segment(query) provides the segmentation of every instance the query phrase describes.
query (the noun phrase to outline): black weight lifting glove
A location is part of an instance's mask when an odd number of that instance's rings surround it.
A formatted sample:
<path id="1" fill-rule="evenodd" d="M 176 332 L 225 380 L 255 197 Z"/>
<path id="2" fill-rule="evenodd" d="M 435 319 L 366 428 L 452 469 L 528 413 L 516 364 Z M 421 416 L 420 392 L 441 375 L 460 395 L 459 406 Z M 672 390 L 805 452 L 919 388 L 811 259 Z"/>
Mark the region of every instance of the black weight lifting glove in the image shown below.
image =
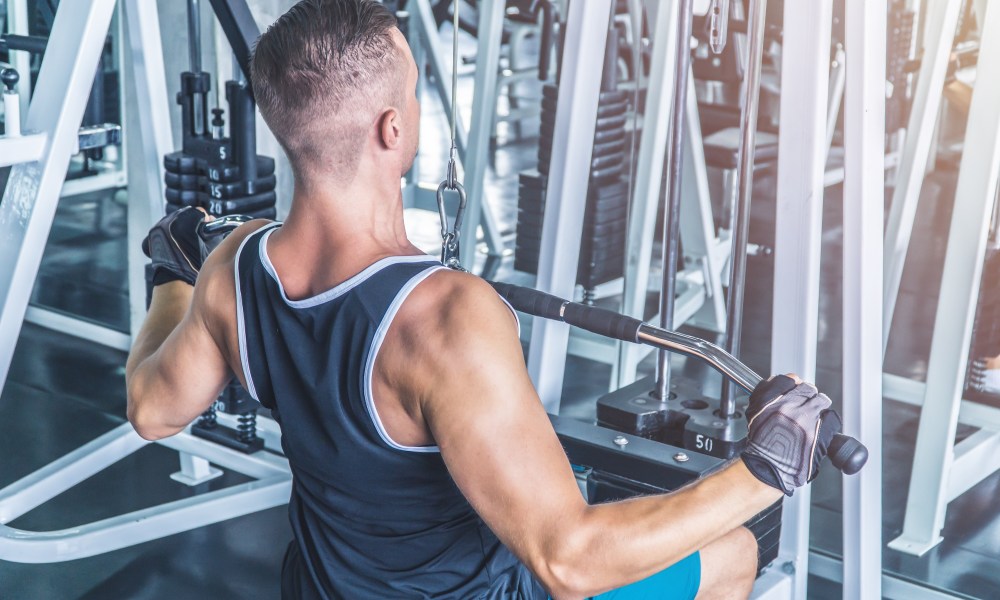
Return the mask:
<path id="1" fill-rule="evenodd" d="M 198 226 L 207 215 L 203 212 L 191 207 L 185 207 L 162 218 L 151 230 L 142 243 L 142 249 L 146 256 L 152 259 L 153 277 L 152 284 L 154 286 L 178 280 L 194 285 L 208 251 L 198 234 Z"/>
<path id="2" fill-rule="evenodd" d="M 813 480 L 835 434 L 840 432 L 842 424 L 839 415 L 831 408 L 831 400 L 809 383 L 796 384 L 791 378 L 781 375 L 760 383 L 751 394 L 747 411 L 749 433 L 748 446 L 741 456 L 748 469 L 761 481 L 791 496 L 794 490 Z"/>

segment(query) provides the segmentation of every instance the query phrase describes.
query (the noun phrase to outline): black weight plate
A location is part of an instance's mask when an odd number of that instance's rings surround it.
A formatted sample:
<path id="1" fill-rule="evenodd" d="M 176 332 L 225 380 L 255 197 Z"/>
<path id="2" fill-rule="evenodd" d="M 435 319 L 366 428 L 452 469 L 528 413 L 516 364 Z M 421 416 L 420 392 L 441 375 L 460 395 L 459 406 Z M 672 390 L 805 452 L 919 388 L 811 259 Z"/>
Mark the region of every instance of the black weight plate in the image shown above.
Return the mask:
<path id="1" fill-rule="evenodd" d="M 530 171 L 526 171 L 519 174 L 519 185 L 523 187 L 529 187 L 537 189 L 544 189 L 546 182 L 546 178 L 538 172 L 534 170 Z"/>
<path id="2" fill-rule="evenodd" d="M 624 154 L 627 150 L 624 136 L 622 139 L 599 144 L 595 144 L 592 151 L 594 156 L 605 156 L 620 153 Z"/>
<path id="3" fill-rule="evenodd" d="M 598 157 L 619 153 L 624 155 L 626 151 L 631 149 L 626 147 L 626 136 L 623 134 L 604 142 L 593 145 L 592 156 Z M 539 160 L 543 158 L 547 161 L 551 155 L 551 151 L 552 145 L 551 140 L 540 139 L 538 152 Z"/>
<path id="4" fill-rule="evenodd" d="M 602 144 L 614 141 L 624 140 L 627 137 L 624 128 L 624 121 L 622 121 L 619 128 L 608 128 L 595 130 L 594 140 L 593 144 Z M 540 139 L 539 146 L 546 145 L 552 147 L 553 131 L 550 125 L 542 124 L 540 128 L 539 137 Z"/>
<path id="5" fill-rule="evenodd" d="M 197 159 L 182 152 L 174 152 L 164 156 L 164 166 L 165 170 L 171 172 L 179 174 L 197 174 Z"/>
<path id="6" fill-rule="evenodd" d="M 625 140 L 626 138 L 626 133 L 624 129 L 619 129 L 615 130 L 595 131 L 594 143 L 595 145 L 609 143 L 614 141 Z"/>
<path id="7" fill-rule="evenodd" d="M 612 116 L 623 115 L 628 111 L 629 102 L 624 101 L 616 102 L 601 103 L 598 107 L 597 118 L 602 118 Z M 556 113 L 557 104 L 557 100 L 553 98 L 543 98 L 542 103 L 542 111 L 541 115 L 542 121 L 551 123 Z"/>
<path id="8" fill-rule="evenodd" d="M 172 204 L 184 206 L 199 206 L 199 192 L 190 190 L 179 190 L 168 188 L 165 191 L 165 197 L 167 202 Z"/>
<path id="9" fill-rule="evenodd" d="M 243 177 L 238 166 L 230 163 L 207 162 L 201 166 L 201 173 L 213 182 L 228 183 L 238 181 Z M 257 179 L 265 178 L 274 174 L 275 170 L 275 162 L 273 158 L 261 155 L 257 155 Z"/>
<path id="10" fill-rule="evenodd" d="M 624 173 L 624 153 L 617 153 L 619 154 L 604 157 L 596 156 L 591 159 L 590 168 L 591 171 L 599 171 L 603 172 L 609 169 L 617 168 Z M 539 168 L 546 168 L 549 162 L 549 156 L 539 155 Z"/>
<path id="11" fill-rule="evenodd" d="M 528 192 L 538 194 L 544 194 L 546 186 L 548 186 L 548 182 L 543 180 L 539 181 L 523 181 L 517 186 L 518 192 Z"/>
<path id="12" fill-rule="evenodd" d="M 621 131 L 624 135 L 624 128 L 627 121 L 626 115 L 622 114 L 621 115 L 598 118 L 596 124 L 595 131 Z"/>
<path id="13" fill-rule="evenodd" d="M 201 182 L 202 188 L 208 195 L 214 199 L 224 200 L 235 199 L 248 195 L 246 191 L 246 183 L 242 181 L 231 182 L 227 183 L 213 181 L 206 177 L 202 177 Z M 254 194 L 259 194 L 274 190 L 276 185 L 276 179 L 274 175 L 259 178 L 254 181 Z"/>
<path id="14" fill-rule="evenodd" d="M 590 240 L 582 244 L 580 251 L 581 262 L 586 263 L 600 263 L 611 260 L 618 260 L 624 255 L 624 238 L 620 239 L 621 246 L 596 245 Z M 541 246 L 540 240 L 530 239 L 532 238 L 523 239 L 519 236 L 515 241 L 515 245 L 518 250 L 523 250 L 527 252 L 540 252 Z"/>
<path id="15" fill-rule="evenodd" d="M 255 211 L 274 206 L 276 202 L 276 194 L 271 191 L 235 199 L 223 200 L 210 198 L 207 194 L 201 194 L 199 199 L 203 206 L 210 214 L 218 216 L 222 215 L 239 214 L 245 214 L 252 211 Z"/>
<path id="16" fill-rule="evenodd" d="M 588 192 L 592 195 L 610 196 L 619 195 L 626 195 L 629 190 L 628 182 L 624 180 L 619 180 L 605 183 L 598 186 L 591 186 Z"/>
<path id="17" fill-rule="evenodd" d="M 591 170 L 591 185 L 604 185 L 619 180 L 624 175 L 625 171 L 624 164 L 620 163 L 613 167 L 609 167 L 608 169 L 596 170 Z"/>
<path id="18" fill-rule="evenodd" d="M 610 103 L 626 101 L 630 95 L 629 91 L 623 90 L 600 91 L 599 100 L 600 103 Z M 558 86 L 551 84 L 545 84 L 542 89 L 543 99 L 547 98 L 554 99 L 558 97 Z"/>
<path id="19" fill-rule="evenodd" d="M 164 176 L 165 186 L 172 189 L 181 190 L 197 191 L 199 188 L 199 176 L 195 174 L 179 174 L 171 171 L 167 171 Z"/>
<path id="20" fill-rule="evenodd" d="M 610 223 L 627 217 L 628 207 L 626 204 L 621 204 L 616 203 L 604 205 L 589 205 L 584 222 L 588 225 Z"/>
<path id="21" fill-rule="evenodd" d="M 591 170 L 598 171 L 609 168 L 618 167 L 624 169 L 624 163 L 625 157 L 623 152 L 605 156 L 595 156 L 591 161 Z"/>

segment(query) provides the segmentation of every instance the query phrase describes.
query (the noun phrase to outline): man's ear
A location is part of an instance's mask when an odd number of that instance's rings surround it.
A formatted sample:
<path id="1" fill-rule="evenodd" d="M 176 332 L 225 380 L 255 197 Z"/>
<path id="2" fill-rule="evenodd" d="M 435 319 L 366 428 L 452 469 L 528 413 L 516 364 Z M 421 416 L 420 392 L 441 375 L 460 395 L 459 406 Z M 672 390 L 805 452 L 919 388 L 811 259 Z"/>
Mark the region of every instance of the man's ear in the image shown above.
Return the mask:
<path id="1" fill-rule="evenodd" d="M 387 149 L 396 149 L 399 145 L 401 141 L 402 130 L 399 113 L 394 109 L 391 108 L 384 111 L 380 116 L 377 122 L 381 141 Z"/>

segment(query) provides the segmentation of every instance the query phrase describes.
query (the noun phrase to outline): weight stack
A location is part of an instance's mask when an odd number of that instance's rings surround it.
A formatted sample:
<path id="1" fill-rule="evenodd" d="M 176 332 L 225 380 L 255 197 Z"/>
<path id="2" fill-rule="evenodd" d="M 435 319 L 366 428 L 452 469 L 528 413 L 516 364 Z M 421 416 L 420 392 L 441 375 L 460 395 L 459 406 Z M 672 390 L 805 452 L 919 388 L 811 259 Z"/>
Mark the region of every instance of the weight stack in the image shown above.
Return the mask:
<path id="1" fill-rule="evenodd" d="M 989 249 L 985 258 L 970 350 L 970 358 L 966 376 L 965 397 L 974 401 L 1000 408 L 1000 395 L 983 392 L 982 380 L 985 359 L 1000 355 L 1000 250 Z"/>
<path id="2" fill-rule="evenodd" d="M 257 218 L 274 219 L 276 215 L 276 193 L 275 162 L 273 158 L 257 155 L 257 177 L 251 181 L 243 180 L 239 166 L 223 160 L 213 161 L 180 151 L 166 155 L 164 159 L 167 214 L 186 206 L 202 208 L 214 216 L 241 214 Z"/>
<path id="3" fill-rule="evenodd" d="M 600 94 L 584 219 L 577 283 L 588 291 L 600 284 L 623 276 L 629 196 L 628 184 L 625 177 L 626 123 L 628 104 L 627 93 L 610 89 Z M 530 273 L 537 273 L 544 215 L 545 197 L 555 123 L 558 88 L 550 84 L 543 87 L 542 117 L 537 171 L 527 171 L 520 174 L 517 231 L 514 269 Z"/>

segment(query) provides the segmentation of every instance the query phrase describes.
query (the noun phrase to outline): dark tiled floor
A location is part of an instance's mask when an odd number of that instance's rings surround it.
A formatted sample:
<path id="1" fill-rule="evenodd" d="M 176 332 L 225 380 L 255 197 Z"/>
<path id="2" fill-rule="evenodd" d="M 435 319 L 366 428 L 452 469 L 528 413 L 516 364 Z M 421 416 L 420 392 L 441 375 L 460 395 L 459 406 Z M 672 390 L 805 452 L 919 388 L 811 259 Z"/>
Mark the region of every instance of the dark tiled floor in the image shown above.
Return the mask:
<path id="1" fill-rule="evenodd" d="M 0 561 L 0 598 L 24 599 L 187 598 L 275 598 L 282 554 L 290 536 L 284 509 L 278 508 L 92 558 L 50 565 L 27 565 Z M 21 335 L 11 375 L 0 398 L 6 433 L 0 440 L 0 486 L 5 485 L 124 422 L 123 354 L 28 324 Z M 127 323 L 122 206 L 108 198 L 88 197 L 61 204 L 34 296 L 36 302 L 93 319 L 124 331 Z M 992 476 L 951 505 L 944 534 L 947 540 L 921 559 L 884 550 L 885 567 L 905 577 L 979 598 L 1000 598 L 1000 507 L 996 505 L 1000 475 Z M 244 478 L 232 473 L 192 490 L 166 477 L 177 468 L 175 453 L 153 445 L 10 524 L 17 527 L 42 529 L 63 527 L 238 483 Z M 909 265 L 904 278 L 886 365 L 888 371 L 917 379 L 924 378 L 944 245 L 955 175 L 941 172 L 928 177 Z M 829 190 L 825 209 L 818 384 L 836 398 L 840 388 L 840 189 Z M 913 407 L 885 402 L 884 540 L 888 541 L 899 532 L 910 470 L 918 413 Z M 772 264 L 768 258 L 752 258 L 749 265 L 743 359 L 759 372 L 769 372 Z M 501 146 L 487 179 L 488 198 L 509 244 L 516 213 L 516 172 L 533 165 L 535 142 L 513 139 Z M 584 418 L 593 416 L 593 401 L 606 390 L 611 368 L 570 356 L 567 363 L 564 412 Z M 827 469 L 815 484 L 812 541 L 817 550 L 840 554 L 840 479 Z M 430 181 L 443 173 L 446 127 L 441 109 L 429 98 L 424 101 L 422 168 Z M 767 243 L 773 236 L 773 174 L 761 173 L 750 232 L 752 241 Z M 704 366 L 678 358 L 675 371 L 700 380 L 709 395 L 718 388 L 718 379 Z M 411 214 L 408 219 L 416 238 L 433 251 L 436 219 Z M 812 576 L 810 597 L 822 600 L 840 597 L 837 588 Z M 510 273 L 509 260 L 501 270 L 501 277 Z M 467 80 L 462 95 L 472 99 Z"/>

